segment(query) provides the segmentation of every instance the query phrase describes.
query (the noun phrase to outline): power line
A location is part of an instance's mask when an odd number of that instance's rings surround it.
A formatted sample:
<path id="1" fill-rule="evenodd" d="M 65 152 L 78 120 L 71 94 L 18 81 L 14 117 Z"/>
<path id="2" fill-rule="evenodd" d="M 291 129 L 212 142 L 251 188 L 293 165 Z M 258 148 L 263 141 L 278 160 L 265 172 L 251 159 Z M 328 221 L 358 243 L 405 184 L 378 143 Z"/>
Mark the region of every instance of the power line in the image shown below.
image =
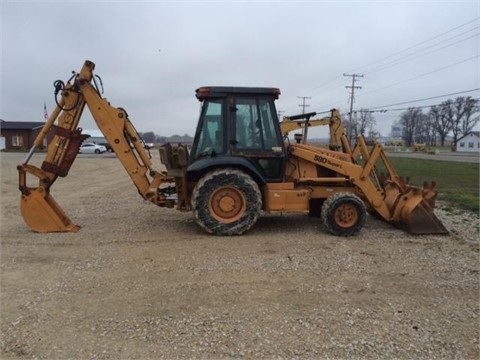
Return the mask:
<path id="1" fill-rule="evenodd" d="M 341 84 L 338 80 L 342 78 L 342 74 L 337 76 L 327 81 L 322 83 L 322 84 L 305 91 L 305 93 L 311 93 L 312 95 L 316 95 L 324 93 L 328 91 L 328 92 L 332 92 L 333 89 L 336 89 L 344 86 L 342 82 Z M 295 104 L 294 100 L 290 100 L 282 106 L 289 111 Z"/>
<path id="2" fill-rule="evenodd" d="M 307 93 L 317 93 L 318 95 L 319 90 L 322 89 L 326 88 L 326 90 L 331 91 L 332 87 L 331 84 L 333 84 L 338 81 L 337 80 L 341 79 L 341 75 L 337 75 L 337 76 L 325 82 L 318 86 L 311 88 L 310 89 L 305 91 Z M 293 102 L 289 102 L 291 103 L 287 103 L 289 108 L 292 103 L 293 105 Z M 320 91 L 320 93 L 325 92 L 325 89 L 324 91 Z"/>
<path id="3" fill-rule="evenodd" d="M 467 93 L 476 91 L 480 90 L 480 88 L 476 88 L 474 89 L 466 90 L 453 93 L 452 93 L 441 95 L 425 98 L 397 103 L 386 105 L 385 105 L 374 107 L 369 108 L 370 110 L 381 109 L 389 107 L 413 103 L 423 101 L 435 99 L 448 96 L 452 96 Z"/>
<path id="4" fill-rule="evenodd" d="M 351 125 L 352 121 L 352 112 L 353 108 L 354 96 L 355 89 L 361 89 L 361 87 L 359 86 L 355 86 L 356 78 L 365 76 L 362 74 L 350 74 L 344 73 L 343 76 L 351 77 L 352 79 L 352 85 L 350 86 L 345 86 L 346 88 L 351 90 L 350 101 L 349 124 L 350 123 Z"/>
<path id="5" fill-rule="evenodd" d="M 403 102 L 380 106 L 370 107 L 365 109 L 373 113 L 377 112 L 382 113 L 396 111 L 408 110 L 408 108 L 395 109 L 391 109 L 387 110 L 385 108 L 407 104 L 411 104 L 417 102 L 431 100 L 449 96 L 453 96 L 463 94 L 480 90 L 480 88 L 476 88 L 467 90 L 435 96 L 420 99 L 405 101 Z M 436 105 L 425 105 L 421 106 L 415 106 L 421 108 L 425 108 L 430 107 Z M 330 111 L 316 111 L 317 114 L 330 113 Z M 360 111 L 358 110 L 353 110 L 353 113 Z M 342 113 L 342 116 L 348 114 Z M 480 100 L 480 99 L 474 98 L 476 100 Z M 436 104 L 439 105 L 441 104 Z"/>
<path id="6" fill-rule="evenodd" d="M 476 55 L 476 56 L 471 57 L 443 67 L 430 71 L 426 73 L 423 73 L 411 78 L 400 81 L 396 83 L 372 90 L 362 94 L 363 95 L 364 95 L 381 90 L 383 90 L 397 85 L 417 79 L 437 72 L 460 64 L 471 60 L 480 57 L 480 55 Z"/>
<path id="7" fill-rule="evenodd" d="M 352 82 L 351 86 L 346 86 L 344 87 L 351 90 L 350 101 L 349 121 L 347 125 L 347 133 L 349 138 L 349 142 L 352 139 L 350 139 L 352 132 L 351 130 L 352 126 L 353 106 L 354 98 L 354 94 L 356 89 L 361 89 L 361 87 L 359 86 L 355 86 L 356 78 L 358 77 L 362 77 L 365 75 L 361 74 L 350 74 L 344 73 L 343 76 L 351 77 L 352 78 Z"/>
<path id="8" fill-rule="evenodd" d="M 368 112 L 374 113 L 378 113 L 376 112 L 383 113 L 389 112 L 404 111 L 408 110 L 412 107 L 404 107 L 406 108 L 401 108 L 385 110 L 386 109 L 378 110 L 372 110 Z M 429 105 L 415 106 L 415 108 L 421 109 L 426 108 L 430 108 L 433 106 L 439 106 L 443 104 L 432 104 L 434 105 Z M 480 98 L 473 98 L 473 100 L 475 100 L 479 101 L 480 99 Z M 358 110 L 354 110 L 355 113 Z"/>
<path id="9" fill-rule="evenodd" d="M 361 69 L 367 68 L 372 65 L 376 64 L 396 56 L 400 54 L 415 48 L 428 42 L 441 37 L 442 36 L 472 23 L 475 22 L 480 19 L 480 17 L 477 17 L 472 20 L 439 34 L 433 37 L 427 39 L 404 49 L 394 53 L 379 60 L 377 60 L 362 66 L 356 69 L 355 71 L 357 71 Z"/>
<path id="10" fill-rule="evenodd" d="M 443 46 L 436 49 L 431 49 L 436 46 L 459 37 L 467 33 L 476 30 L 480 26 L 476 26 L 459 34 L 450 37 L 441 41 L 405 55 L 393 59 L 398 55 L 407 52 L 431 41 L 440 38 L 445 35 L 451 33 L 468 25 L 478 21 L 480 17 L 477 17 L 472 20 L 452 28 L 437 35 L 422 41 L 390 55 L 362 66 L 356 69 L 367 68 L 372 65 L 379 64 L 378 66 L 371 67 L 367 74 L 389 68 L 404 62 L 412 60 L 417 57 L 426 55 L 431 53 L 459 43 L 467 40 L 479 35 L 479 32 L 471 36 Z M 423 74 L 421 74 L 409 79 L 377 89 L 371 90 L 366 92 L 362 92 L 361 96 L 406 82 L 440 71 L 459 64 L 473 59 L 479 56 L 478 55 L 471 58 L 460 61 Z M 311 89 L 309 92 L 322 93 L 326 91 L 332 91 L 332 84 L 339 80 L 340 76 L 336 76 L 325 83 Z M 288 108 L 294 103 L 290 102 Z M 391 59 L 390 61 L 385 63 L 387 59 Z M 429 49 L 433 50 L 426 52 Z"/>
<path id="11" fill-rule="evenodd" d="M 452 43 L 443 46 L 433 50 L 425 52 L 427 50 L 435 47 L 445 42 L 456 38 L 474 30 L 480 28 L 479 26 L 462 33 L 454 36 L 450 38 L 434 44 L 420 50 L 414 53 L 408 54 L 392 61 L 388 63 L 381 65 L 367 72 L 367 74 L 371 74 L 375 72 L 381 71 L 400 64 L 410 61 L 419 57 L 427 55 L 455 45 L 468 40 L 475 37 L 479 37 L 480 33 L 476 33 L 470 36 Z"/>
<path id="12" fill-rule="evenodd" d="M 304 97 L 297 96 L 299 97 L 296 97 L 303 100 L 302 104 L 297 105 L 301 107 L 302 107 L 302 114 L 306 113 L 305 112 L 305 108 L 311 106 L 305 103 L 306 98 L 307 99 L 311 99 L 311 97 L 302 96 Z"/>

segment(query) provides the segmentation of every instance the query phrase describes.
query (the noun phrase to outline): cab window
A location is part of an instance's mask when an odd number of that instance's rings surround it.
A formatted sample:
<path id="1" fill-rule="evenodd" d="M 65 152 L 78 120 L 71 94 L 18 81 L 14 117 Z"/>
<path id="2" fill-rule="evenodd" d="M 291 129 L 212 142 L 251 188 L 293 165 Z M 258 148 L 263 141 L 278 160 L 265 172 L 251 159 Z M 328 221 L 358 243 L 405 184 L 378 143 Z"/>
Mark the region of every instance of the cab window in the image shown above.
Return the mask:
<path id="1" fill-rule="evenodd" d="M 218 154 L 223 152 L 223 140 L 224 142 L 222 119 L 222 99 L 217 100 L 211 100 L 204 103 L 200 120 L 197 131 L 199 132 L 198 136 L 198 140 L 196 144 L 194 144 L 192 151 L 192 158 L 197 158 L 201 156 Z"/>
<path id="2" fill-rule="evenodd" d="M 265 99 L 245 98 L 237 98 L 236 109 L 236 117 L 235 128 L 237 149 L 243 149 L 262 150 L 271 151 L 273 147 L 281 146 L 281 140 L 277 135 L 274 123 L 275 119 L 272 115 L 272 111 L 271 102 Z"/>

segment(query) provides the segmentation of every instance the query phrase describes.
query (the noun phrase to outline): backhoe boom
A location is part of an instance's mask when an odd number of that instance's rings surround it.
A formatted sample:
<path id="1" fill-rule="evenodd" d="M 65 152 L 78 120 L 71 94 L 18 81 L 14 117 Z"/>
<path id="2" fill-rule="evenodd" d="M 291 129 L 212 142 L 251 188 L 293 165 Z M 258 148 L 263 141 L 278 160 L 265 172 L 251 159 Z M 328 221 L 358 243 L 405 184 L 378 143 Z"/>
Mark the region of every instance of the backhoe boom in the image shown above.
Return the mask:
<path id="1" fill-rule="evenodd" d="M 62 87 L 61 98 L 54 110 L 37 137 L 24 163 L 18 166 L 19 176 L 19 186 L 22 193 L 21 204 L 21 212 L 26 222 L 34 231 L 41 232 L 66 231 L 78 231 L 79 226 L 72 223 L 50 194 L 50 188 L 58 176 L 65 178 L 78 153 L 81 144 L 87 136 L 81 134 L 82 129 L 78 127 L 85 105 L 88 107 L 98 127 L 114 150 L 117 157 L 124 167 L 143 198 L 160 206 L 174 207 L 174 201 L 166 197 L 159 189 L 161 184 L 175 182 L 174 178 L 153 169 L 149 153 L 144 148 L 142 140 L 129 119 L 125 109 L 112 107 L 107 100 L 101 97 L 99 91 L 92 84 L 93 77 L 94 63 L 86 60 L 79 74 L 73 75 L 72 82 Z M 52 129 L 54 136 L 48 147 L 46 157 L 40 169 L 28 163 L 36 148 L 42 144 L 43 140 Z M 39 180 L 39 186 L 34 188 L 27 186 L 26 174 L 36 176 Z"/>

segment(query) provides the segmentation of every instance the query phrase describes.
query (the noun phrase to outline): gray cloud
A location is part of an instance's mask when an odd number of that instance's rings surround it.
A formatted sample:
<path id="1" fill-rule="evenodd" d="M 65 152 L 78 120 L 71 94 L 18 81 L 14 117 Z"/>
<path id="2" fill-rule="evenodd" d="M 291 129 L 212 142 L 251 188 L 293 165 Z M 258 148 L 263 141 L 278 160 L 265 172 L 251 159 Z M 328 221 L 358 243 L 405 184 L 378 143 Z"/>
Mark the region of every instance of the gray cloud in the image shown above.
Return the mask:
<path id="1" fill-rule="evenodd" d="M 347 72 L 365 73 L 358 85 L 363 87 L 357 92 L 355 108 L 367 108 L 435 96 L 479 87 L 479 24 L 480 8 L 477 1 L 449 2 L 420 2 L 304 1 L 181 2 L 2 2 L 1 7 L 1 27 L 2 37 L 0 118 L 9 121 L 41 121 L 43 117 L 43 102 L 51 112 L 54 106 L 52 82 L 57 79 L 67 80 L 73 70 L 79 70 L 85 59 L 93 60 L 105 86 L 105 95 L 113 105 L 126 108 L 138 131 L 153 131 L 160 135 L 193 134 L 200 105 L 194 97 L 194 89 L 205 85 L 270 86 L 281 87 L 282 95 L 276 106 L 287 114 L 301 113 L 299 96 L 310 96 L 308 111 L 321 111 L 336 107 L 348 112 L 348 93 L 345 87 L 352 80 L 341 75 Z M 382 62 L 375 62 L 475 19 L 471 24 L 396 56 L 413 54 L 410 59 L 392 66 L 388 58 Z M 399 113 L 376 114 L 379 129 L 385 135 Z M 428 45 L 443 41 L 444 50 L 418 52 Z M 81 124 L 84 129 L 94 127 L 94 121 L 87 115 Z M 447 38 L 473 28 L 470 33 L 447 42 Z M 428 75 L 418 76 L 442 67 L 446 69 Z M 416 103 L 411 105 L 427 105 L 443 101 L 439 99 L 426 104 Z M 451 65 L 469 58 L 473 58 L 458 65 Z M 479 96 L 479 91 L 465 95 Z"/>

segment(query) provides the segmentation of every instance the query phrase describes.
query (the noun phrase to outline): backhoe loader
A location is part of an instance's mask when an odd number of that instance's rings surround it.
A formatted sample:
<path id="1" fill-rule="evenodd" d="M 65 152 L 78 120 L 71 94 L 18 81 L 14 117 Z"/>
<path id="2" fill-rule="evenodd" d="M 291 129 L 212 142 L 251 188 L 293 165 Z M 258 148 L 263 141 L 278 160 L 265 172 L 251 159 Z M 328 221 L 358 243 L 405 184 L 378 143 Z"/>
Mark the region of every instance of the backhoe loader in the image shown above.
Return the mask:
<path id="1" fill-rule="evenodd" d="M 160 159 L 167 171 L 155 170 L 148 152 L 124 109 L 112 106 L 102 95 L 94 72 L 95 64 L 87 60 L 79 73 L 74 73 L 66 84 L 60 81 L 55 82 L 57 105 L 36 139 L 24 162 L 18 166 L 21 197 L 21 213 L 27 225 L 35 232 L 76 232 L 81 228 L 71 221 L 50 193 L 50 188 L 57 178 L 67 176 L 84 138 L 79 123 L 86 104 L 97 124 L 143 198 L 159 206 L 192 212 L 198 224 L 209 233 L 217 235 L 239 235 L 249 230 L 262 213 L 303 213 L 320 217 L 330 233 L 339 236 L 353 236 L 361 230 L 369 213 L 412 234 L 446 234 L 446 230 L 433 211 L 437 193 L 432 182 L 421 188 L 409 185 L 398 175 L 380 145 L 375 143 L 370 150 L 361 136 L 353 147 L 347 140 L 338 110 L 332 109 L 327 117 L 314 119 L 316 112 L 287 117 L 280 122 L 274 105 L 280 94 L 279 88 L 227 87 L 200 87 L 195 91 L 196 98 L 203 104 L 192 147 L 166 144 L 159 148 Z M 309 126 L 329 125 L 330 141 L 328 148 L 309 145 L 306 140 Z M 28 164 L 32 156 L 49 131 L 53 131 L 53 139 L 48 146 L 45 159 L 40 167 Z M 38 178 L 38 186 L 27 186 L 27 174 Z M 290 141 L 288 134 L 297 130 L 294 141 Z M 386 174 L 379 174 L 379 162 Z"/>

